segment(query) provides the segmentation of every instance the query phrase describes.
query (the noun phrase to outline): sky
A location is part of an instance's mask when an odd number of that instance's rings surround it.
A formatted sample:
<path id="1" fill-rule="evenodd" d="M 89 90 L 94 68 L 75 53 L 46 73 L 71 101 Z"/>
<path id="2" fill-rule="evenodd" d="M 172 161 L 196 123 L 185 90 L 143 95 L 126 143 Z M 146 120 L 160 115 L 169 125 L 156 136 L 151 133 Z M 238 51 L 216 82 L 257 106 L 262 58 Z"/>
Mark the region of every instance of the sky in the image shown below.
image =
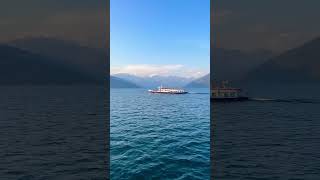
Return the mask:
<path id="1" fill-rule="evenodd" d="M 299 46 L 308 41 L 320 36 L 320 23 L 318 23 L 320 15 L 319 6 L 320 8 L 320 0 L 309 0 L 305 1 L 299 0 L 261 0 L 257 1 L 249 0 L 213 0 L 213 12 L 212 16 L 214 33 L 215 47 L 220 47 L 228 49 L 237 49 L 245 51 L 253 51 L 261 49 L 269 51 L 275 54 L 278 54 L 295 47 Z"/>
<path id="2" fill-rule="evenodd" d="M 59 1 L 55 0 L 27 0 L 23 1 L 19 0 L 1 0 L 0 13 L 0 43 L 5 43 L 17 39 L 28 37 L 51 37 L 66 40 L 71 40 L 92 47 L 105 48 L 108 40 L 106 35 L 108 34 L 107 29 L 107 25 L 109 17 L 107 17 L 107 13 L 108 6 L 107 1 L 101 0 L 102 1 L 80 0 L 63 0 Z"/>
<path id="3" fill-rule="evenodd" d="M 204 0 L 130 0 L 110 0 L 110 56 L 111 74 L 122 73 L 127 73 L 141 76 L 156 75 L 195 76 L 199 77 L 209 73 L 210 65 L 210 0 Z"/>

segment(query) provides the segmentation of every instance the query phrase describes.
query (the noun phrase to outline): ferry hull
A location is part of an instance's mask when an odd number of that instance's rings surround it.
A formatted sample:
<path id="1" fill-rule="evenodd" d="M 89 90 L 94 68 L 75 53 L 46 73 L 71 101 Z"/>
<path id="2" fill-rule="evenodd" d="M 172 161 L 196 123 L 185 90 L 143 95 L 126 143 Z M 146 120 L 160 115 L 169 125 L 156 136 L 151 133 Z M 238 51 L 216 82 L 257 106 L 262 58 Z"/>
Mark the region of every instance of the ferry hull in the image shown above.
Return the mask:
<path id="1" fill-rule="evenodd" d="M 157 94 L 186 94 L 189 92 L 159 92 L 153 91 L 149 91 L 150 93 Z"/>
<path id="2" fill-rule="evenodd" d="M 247 97 L 242 97 L 228 98 L 215 98 L 211 97 L 210 100 L 213 102 L 233 102 L 246 101 L 250 99 Z"/>

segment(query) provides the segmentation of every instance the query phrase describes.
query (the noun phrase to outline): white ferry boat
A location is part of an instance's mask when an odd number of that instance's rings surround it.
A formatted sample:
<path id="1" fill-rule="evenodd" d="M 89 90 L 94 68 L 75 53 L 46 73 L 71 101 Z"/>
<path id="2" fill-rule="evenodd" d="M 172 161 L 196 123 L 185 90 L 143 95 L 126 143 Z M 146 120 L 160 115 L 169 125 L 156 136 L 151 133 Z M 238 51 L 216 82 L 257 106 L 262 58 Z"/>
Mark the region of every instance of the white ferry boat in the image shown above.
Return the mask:
<path id="1" fill-rule="evenodd" d="M 149 90 L 150 93 L 154 93 L 167 94 L 184 94 L 188 93 L 188 92 L 182 89 L 171 88 L 163 87 L 162 88 L 162 84 L 159 88 L 158 86 L 158 89 L 153 90 Z"/>
<path id="2" fill-rule="evenodd" d="M 221 87 L 214 87 L 214 85 L 211 89 L 211 98 L 210 96 L 211 101 L 244 101 L 249 99 L 248 97 L 244 96 L 241 95 L 242 90 L 240 88 L 236 88 L 228 87 L 225 85 L 229 82 L 226 81 L 223 81 Z"/>

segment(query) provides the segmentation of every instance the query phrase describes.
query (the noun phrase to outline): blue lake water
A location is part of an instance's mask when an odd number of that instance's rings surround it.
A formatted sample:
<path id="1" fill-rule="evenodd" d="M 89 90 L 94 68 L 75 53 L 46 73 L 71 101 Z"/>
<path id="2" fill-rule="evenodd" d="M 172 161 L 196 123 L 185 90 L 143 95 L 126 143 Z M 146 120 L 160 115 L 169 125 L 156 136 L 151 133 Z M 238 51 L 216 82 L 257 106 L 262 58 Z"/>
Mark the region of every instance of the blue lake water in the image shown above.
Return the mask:
<path id="1" fill-rule="evenodd" d="M 106 139 L 108 134 L 107 121 L 108 102 L 103 101 L 106 95 L 102 87 L 88 86 L 1 86 L 0 95 L 0 179 L 106 179 L 108 168 L 107 158 L 108 148 Z M 320 89 L 320 85 L 268 86 L 245 88 L 254 99 L 248 102 L 211 104 L 212 115 L 213 151 L 212 167 L 214 179 L 320 179 L 320 172 Z M 159 95 L 146 93 L 144 89 L 111 89 L 111 179 L 210 179 L 210 164 L 209 95 L 206 90 L 194 89 L 188 95 Z"/>
<path id="2" fill-rule="evenodd" d="M 189 89 L 190 94 L 178 95 L 152 94 L 148 93 L 146 89 L 111 89 L 110 110 L 111 115 L 110 130 L 111 179 L 210 179 L 210 111 L 209 90 L 205 89 Z"/>
<path id="3" fill-rule="evenodd" d="M 19 179 L 23 180 L 44 179 L 106 179 L 108 170 L 107 156 L 108 144 L 106 140 L 108 132 L 107 123 L 107 110 L 106 94 L 102 86 L 0 86 L 0 179 L 13 180 Z"/>
<path id="4" fill-rule="evenodd" d="M 320 135 L 320 85 L 312 84 L 305 84 L 279 85 L 267 86 L 262 84 L 258 86 L 249 86 L 244 88 L 253 99 L 253 100 L 245 102 L 227 103 L 215 103 L 211 105 L 212 110 L 213 154 L 213 176 L 217 179 L 242 179 L 246 180 L 251 179 L 320 179 L 320 143 L 319 139 Z"/>

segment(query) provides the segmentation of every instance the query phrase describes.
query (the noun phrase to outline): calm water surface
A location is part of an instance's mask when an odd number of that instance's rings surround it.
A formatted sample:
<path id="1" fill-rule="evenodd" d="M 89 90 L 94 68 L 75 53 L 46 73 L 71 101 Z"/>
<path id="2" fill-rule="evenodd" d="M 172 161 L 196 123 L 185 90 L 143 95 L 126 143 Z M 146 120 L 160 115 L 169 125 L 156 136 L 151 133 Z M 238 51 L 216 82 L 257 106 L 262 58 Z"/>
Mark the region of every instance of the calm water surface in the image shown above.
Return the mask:
<path id="1" fill-rule="evenodd" d="M 23 180 L 46 179 L 106 179 L 107 175 L 108 165 L 106 162 L 107 156 L 107 124 L 105 94 L 103 87 L 96 86 L 2 86 L 0 88 L 0 163 L 0 179 L 19 179 Z"/>
<path id="2" fill-rule="evenodd" d="M 150 94 L 144 89 L 111 89 L 111 123 L 110 127 L 111 149 L 111 179 L 210 179 L 210 106 L 208 90 L 202 89 L 192 89 L 190 94 L 178 95 Z"/>
<path id="3" fill-rule="evenodd" d="M 213 176 L 217 179 L 320 179 L 320 143 L 319 139 L 320 135 L 320 85 L 303 85 L 297 84 L 283 86 L 279 85 L 266 87 L 265 85 L 245 88 L 254 99 L 252 101 L 232 103 L 218 103 L 212 104 L 212 110 L 213 134 L 214 144 L 212 149 L 214 156 Z"/>

